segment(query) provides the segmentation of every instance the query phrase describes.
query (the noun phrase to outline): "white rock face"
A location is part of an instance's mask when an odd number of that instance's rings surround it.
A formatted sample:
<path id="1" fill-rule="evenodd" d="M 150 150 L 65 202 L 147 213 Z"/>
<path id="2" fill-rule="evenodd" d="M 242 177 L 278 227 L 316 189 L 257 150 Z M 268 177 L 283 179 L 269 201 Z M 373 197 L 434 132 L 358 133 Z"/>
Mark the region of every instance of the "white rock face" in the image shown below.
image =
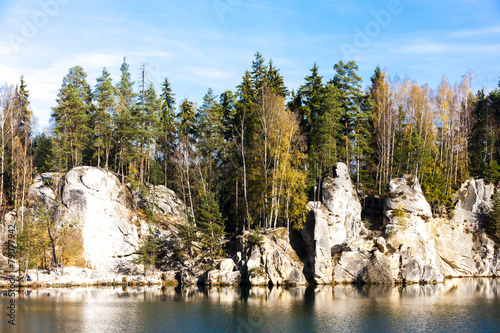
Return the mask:
<path id="1" fill-rule="evenodd" d="M 144 194 L 140 192 L 135 195 L 135 200 L 142 202 L 144 204 L 155 213 L 163 215 L 173 219 L 178 218 L 185 220 L 184 211 L 184 206 L 182 202 L 175 193 L 175 192 L 168 188 L 163 185 L 154 186 L 150 184 L 146 184 L 148 192 L 144 195 Z"/>
<path id="2" fill-rule="evenodd" d="M 483 179 L 476 180 L 474 179 L 470 179 L 463 183 L 460 189 L 454 196 L 455 207 L 453 214 L 452 223 L 457 224 L 469 224 L 476 228 L 477 228 L 478 215 L 488 212 L 492 204 L 492 199 L 495 189 L 493 184 L 485 184 Z"/>
<path id="3" fill-rule="evenodd" d="M 327 177 L 323 180 L 321 188 L 321 205 L 318 209 L 313 203 L 310 203 L 314 217 L 308 224 L 302 233 L 305 242 L 309 248 L 311 269 L 316 284 L 328 284 L 333 281 L 334 269 L 331 252 L 333 247 L 349 243 L 359 238 L 359 234 L 363 227 L 361 219 L 361 214 L 362 208 L 354 187 L 350 178 L 346 164 L 338 163 L 336 170 L 336 178 Z"/>
<path id="4" fill-rule="evenodd" d="M 303 285 L 307 283 L 306 279 L 303 273 L 303 264 L 298 260 L 297 255 L 290 244 L 286 244 L 286 228 L 279 228 L 265 232 L 263 236 L 262 244 L 259 246 L 256 245 L 251 248 L 246 255 L 247 259 L 242 265 L 243 281 L 253 286 L 262 285 L 284 285 L 288 284 Z M 229 276 L 235 272 L 227 274 Z"/>
<path id="5" fill-rule="evenodd" d="M 465 182 L 454 196 L 455 207 L 451 221 L 441 219 L 436 221 L 437 245 L 443 273 L 447 276 L 487 276 L 498 275 L 499 271 L 497 256 L 494 241 L 489 238 L 480 227 L 480 220 L 483 215 L 489 212 L 492 206 L 492 197 L 495 190 L 494 186 L 485 184 L 483 180 L 470 179 Z"/>
<path id="6" fill-rule="evenodd" d="M 440 262 L 435 244 L 434 225 L 428 221 L 433 215 L 429 204 L 426 200 L 416 175 L 405 175 L 400 178 L 392 179 L 388 186 L 388 195 L 385 200 L 384 217 L 387 245 L 396 251 L 389 257 L 393 275 L 399 280 L 411 283 L 428 282 L 441 282 L 444 278 L 440 271 Z"/>
<path id="7" fill-rule="evenodd" d="M 396 178 L 391 180 L 388 185 L 388 191 L 389 195 L 386 197 L 385 204 L 385 212 L 400 209 L 401 209 L 410 214 L 427 218 L 432 217 L 432 213 L 431 208 L 423 193 L 417 177 L 412 175 L 405 175 L 400 178 Z"/>
<path id="8" fill-rule="evenodd" d="M 100 169 L 87 167 L 80 167 L 71 170 L 62 179 L 62 203 L 66 208 L 61 223 L 77 223 L 81 229 L 84 242 L 84 254 L 86 261 L 86 266 L 97 271 L 117 271 L 128 268 L 129 256 L 134 252 L 138 244 L 138 227 L 133 223 L 134 215 L 131 210 L 127 208 L 125 193 L 126 189 L 113 174 Z"/>
<path id="9" fill-rule="evenodd" d="M 392 180 L 389 186 L 389 196 L 386 200 L 386 227 L 387 245 L 397 250 L 392 256 L 392 265 L 394 274 L 404 281 L 413 282 L 424 282 L 441 281 L 444 276 L 460 277 L 467 276 L 492 276 L 497 274 L 494 243 L 479 226 L 480 215 L 488 212 L 491 206 L 491 200 L 494 190 L 494 185 L 485 185 L 483 180 L 468 180 L 455 195 L 455 206 L 452 219 L 436 218 L 430 218 L 430 207 L 423 197 L 418 181 L 415 177 L 412 185 L 408 185 L 409 176 L 398 179 Z"/>
<path id="10" fill-rule="evenodd" d="M 38 202 L 44 203 L 48 209 L 53 210 L 52 215 L 57 220 L 57 228 L 69 226 L 81 235 L 83 259 L 86 268 L 90 268 L 96 276 L 109 273 L 134 273 L 140 268 L 132 264 L 133 254 L 136 250 L 141 237 L 146 235 L 148 228 L 145 222 L 140 220 L 133 211 L 131 196 L 126 186 L 122 184 L 114 174 L 103 169 L 91 167 L 79 167 L 71 170 L 66 175 L 50 174 L 43 174 L 37 177 L 34 183 L 30 188 L 28 197 L 33 203 Z M 170 207 L 169 213 L 182 219 L 179 210 L 179 200 L 173 196 L 168 189 L 162 188 L 157 195 L 152 187 L 150 191 L 155 198 L 158 207 Z"/>

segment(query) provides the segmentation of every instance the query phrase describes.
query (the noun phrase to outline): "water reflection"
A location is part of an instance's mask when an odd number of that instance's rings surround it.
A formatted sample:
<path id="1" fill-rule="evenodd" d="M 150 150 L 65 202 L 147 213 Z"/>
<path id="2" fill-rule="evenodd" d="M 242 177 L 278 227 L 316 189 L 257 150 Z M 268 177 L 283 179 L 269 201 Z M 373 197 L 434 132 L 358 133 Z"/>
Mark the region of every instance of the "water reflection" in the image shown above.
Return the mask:
<path id="1" fill-rule="evenodd" d="M 383 332 L 416 331 L 495 332 L 499 330 L 500 299 L 499 295 L 500 279 L 452 279 L 436 285 L 382 286 L 360 286 L 348 285 L 283 288 L 210 288 L 194 286 L 184 287 L 97 288 L 43 289 L 33 290 L 29 296 L 24 296 L 17 299 L 16 327 L 7 326 L 6 319 L 0 322 L 0 332 L 62 331 L 82 332 L 147 331 L 219 332 L 232 331 L 250 332 L 271 331 L 296 331 L 313 332 L 318 331 Z M 9 298 L 4 291 L 0 299 L 2 306 L 8 304 Z"/>

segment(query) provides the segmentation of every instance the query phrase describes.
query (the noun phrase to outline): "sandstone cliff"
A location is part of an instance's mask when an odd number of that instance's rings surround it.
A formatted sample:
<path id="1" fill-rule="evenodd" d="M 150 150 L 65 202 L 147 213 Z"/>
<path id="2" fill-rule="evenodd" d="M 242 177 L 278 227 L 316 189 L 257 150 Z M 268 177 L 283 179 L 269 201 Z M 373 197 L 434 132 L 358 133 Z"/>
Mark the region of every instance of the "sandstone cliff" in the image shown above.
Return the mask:
<path id="1" fill-rule="evenodd" d="M 479 226 L 479 218 L 490 209 L 494 186 L 484 184 L 483 180 L 470 180 L 465 183 L 455 196 L 455 206 L 452 219 L 434 218 L 429 204 L 425 198 L 418 180 L 415 176 L 407 175 L 391 180 L 384 203 L 384 224 L 383 233 L 368 231 L 360 225 L 361 207 L 353 186 L 346 172 L 339 172 L 336 178 L 328 178 L 323 181 L 321 203 L 310 202 L 312 209 L 311 217 L 303 232 L 303 238 L 309 250 L 309 256 L 306 265 L 310 265 L 310 276 L 317 284 L 327 284 L 332 282 L 349 283 L 355 282 L 368 283 L 391 283 L 395 282 L 416 283 L 442 282 L 445 277 L 472 276 L 496 276 L 500 271 L 499 253 L 495 249 L 495 244 Z M 345 166 L 340 163 L 338 169 L 344 170 Z"/>
<path id="2" fill-rule="evenodd" d="M 59 281 L 70 283 L 108 283 L 134 280 L 141 282 L 222 285 L 265 285 L 353 283 L 425 283 L 442 282 L 445 277 L 472 276 L 497 276 L 500 272 L 500 254 L 494 243 L 481 229 L 479 218 L 490 210 L 494 186 L 485 184 L 482 180 L 467 180 L 454 197 L 455 208 L 450 219 L 434 217 L 417 178 L 408 174 L 390 181 L 384 202 L 382 230 L 369 230 L 361 220 L 362 206 L 345 165 L 339 162 L 334 177 L 326 177 L 319 186 L 321 201 L 308 203 L 309 217 L 302 231 L 293 231 L 288 239 L 285 228 L 265 230 L 259 234 L 245 233 L 225 241 L 226 257 L 214 260 L 205 258 L 199 245 L 194 257 L 180 257 L 173 251 L 179 247 L 178 234 L 179 226 L 186 223 L 185 208 L 174 192 L 163 186 L 148 185 L 140 187 L 122 184 L 113 173 L 99 168 L 80 167 L 63 174 L 50 173 L 37 176 L 29 191 L 30 210 L 34 212 L 44 210 L 50 214 L 53 235 L 71 245 L 71 254 L 66 254 L 68 267 Z M 160 270 L 145 280 L 140 274 L 145 269 L 134 261 L 139 243 L 152 234 L 161 244 Z M 0 231 L 5 242 L 8 225 L 15 223 L 21 212 L 12 212 L 6 215 Z M 0 257 L 0 269 L 5 269 L 6 257 Z M 151 214 L 157 219 L 156 223 L 147 222 Z"/>
<path id="3" fill-rule="evenodd" d="M 163 242 L 167 242 L 175 236 L 175 228 L 169 228 L 169 224 L 181 223 L 185 220 L 182 203 L 172 191 L 162 186 L 148 186 L 148 193 L 138 195 L 120 182 L 113 173 L 99 168 L 89 167 L 77 167 L 65 174 L 50 173 L 38 175 L 29 189 L 28 197 L 33 215 L 36 215 L 36 211 L 45 210 L 52 220 L 51 235 L 54 239 L 54 251 L 56 257 L 60 255 L 62 242 L 67 253 L 63 253 L 67 265 L 89 270 L 87 275 L 96 278 L 130 274 L 139 274 L 143 268 L 133 262 L 134 256 L 141 239 L 152 232 Z M 140 207 L 150 205 L 155 212 L 161 212 L 163 219 L 160 224 L 154 225 L 147 222 Z"/>

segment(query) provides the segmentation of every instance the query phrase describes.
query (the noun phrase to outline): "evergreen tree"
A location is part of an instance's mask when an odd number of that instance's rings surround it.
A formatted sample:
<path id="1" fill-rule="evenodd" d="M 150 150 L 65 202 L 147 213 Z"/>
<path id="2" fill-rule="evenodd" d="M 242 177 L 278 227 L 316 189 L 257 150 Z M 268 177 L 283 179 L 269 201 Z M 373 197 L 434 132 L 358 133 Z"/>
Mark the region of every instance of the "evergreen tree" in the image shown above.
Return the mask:
<path id="1" fill-rule="evenodd" d="M 110 153 L 112 142 L 112 136 L 113 130 L 111 118 L 114 113 L 116 89 L 112 83 L 111 74 L 104 68 L 101 76 L 97 79 L 97 83 L 95 89 L 95 97 L 97 104 L 97 109 L 92 118 L 94 125 L 94 147 L 97 148 L 97 166 L 101 166 L 101 157 L 104 152 L 104 168 L 108 170 Z"/>
<path id="2" fill-rule="evenodd" d="M 115 164 L 117 173 L 122 175 L 122 181 L 124 181 L 124 177 L 128 175 L 129 171 L 128 168 L 135 158 L 134 141 L 137 136 L 135 130 L 136 126 L 136 122 L 132 115 L 132 111 L 135 106 L 134 99 L 137 95 L 133 90 L 134 83 L 131 79 L 131 75 L 129 71 L 129 67 L 125 58 L 121 66 L 121 78 L 116 87 L 117 89 L 117 100 L 116 111 L 114 114 L 115 140 L 117 147 L 116 161 Z"/>
<path id="3" fill-rule="evenodd" d="M 148 234 L 142 237 L 135 252 L 134 263 L 139 265 L 143 265 L 144 269 L 144 276 L 146 276 L 149 268 L 153 274 L 159 260 L 158 257 L 161 250 L 161 244 L 158 238 L 157 232 L 150 226 L 148 226 Z"/>
<path id="4" fill-rule="evenodd" d="M 213 191 L 213 183 L 218 179 L 219 175 L 217 175 L 224 148 L 224 133 L 223 116 L 220 104 L 217 102 L 216 97 L 210 88 L 203 99 L 203 105 L 198 110 L 196 117 L 198 126 L 197 129 L 197 147 L 200 151 L 205 177 L 208 180 L 206 186 L 202 186 L 209 191 Z"/>
<path id="5" fill-rule="evenodd" d="M 266 79 L 266 83 L 272 93 L 273 93 L 284 98 L 288 97 L 288 90 L 284 82 L 283 76 L 279 73 L 279 69 L 274 66 L 272 61 L 270 59 Z"/>
<path id="6" fill-rule="evenodd" d="M 322 82 L 323 77 L 319 75 L 317 66 L 315 62 L 314 67 L 310 69 L 311 75 L 305 77 L 305 84 L 299 87 L 298 94 L 300 97 L 299 113 L 301 117 L 301 124 L 302 132 L 308 137 L 308 146 L 311 146 L 311 133 L 313 130 L 313 124 L 317 119 L 320 112 L 324 90 L 324 86 Z"/>
<path id="7" fill-rule="evenodd" d="M 369 137 L 372 130 L 369 125 L 372 117 L 370 108 L 366 100 L 368 97 L 361 91 L 361 79 L 357 74 L 358 67 L 354 61 L 345 62 L 341 61 L 334 66 L 336 73 L 331 82 L 337 87 L 340 92 L 340 101 L 343 112 L 340 121 L 343 127 L 344 135 L 344 142 L 340 150 L 341 156 L 350 169 L 351 167 L 351 162 L 355 161 L 357 180 L 357 187 L 360 182 L 359 180 L 361 164 L 361 157 L 369 150 Z"/>
<path id="8" fill-rule="evenodd" d="M 35 170 L 35 174 L 42 173 L 51 172 L 55 171 L 53 148 L 53 138 L 49 136 L 43 131 L 34 138 L 33 147 L 33 157 Z"/>
<path id="9" fill-rule="evenodd" d="M 471 173 L 476 176 L 483 177 L 490 181 L 496 181 L 499 177 L 500 171 L 498 167 L 498 150 L 497 146 L 499 134 L 495 119 L 495 110 L 492 106 L 491 100 L 494 100 L 498 93 L 492 92 L 492 98 L 485 95 L 484 90 L 480 90 L 476 95 L 476 102 L 473 111 L 473 121 L 471 137 L 469 141 L 469 153 L 471 161 Z M 500 109 L 500 106 L 496 111 L 498 113 Z"/>
<path id="10" fill-rule="evenodd" d="M 224 220 L 221 213 L 213 192 L 207 191 L 200 198 L 196 214 L 197 218 L 196 218 L 198 227 L 201 233 L 201 241 L 203 246 L 207 248 L 209 256 L 216 257 L 221 255 L 221 245 L 225 237 L 224 226 Z"/>
<path id="11" fill-rule="evenodd" d="M 253 102 L 257 101 L 263 93 L 263 89 L 264 85 L 267 85 L 268 68 L 265 64 L 265 60 L 263 56 L 258 52 L 255 53 L 255 58 L 252 62 L 252 68 L 250 73 L 251 87 L 251 93 L 250 95 Z"/>
<path id="12" fill-rule="evenodd" d="M 193 222 L 194 226 L 196 227 L 194 212 L 194 200 L 193 185 L 194 185 L 192 172 L 195 162 L 194 136 L 196 132 L 196 123 L 194 103 L 185 99 L 179 108 L 179 112 L 177 116 L 177 132 L 179 137 L 179 141 L 175 153 L 175 162 L 178 169 L 179 181 L 179 186 L 183 194 L 184 202 L 189 209 L 186 214 Z"/>
<path id="13" fill-rule="evenodd" d="M 156 91 L 153 84 L 150 82 L 144 94 L 144 111 L 141 113 L 143 118 L 141 122 L 143 127 L 141 132 L 142 134 L 141 142 L 142 162 L 142 171 L 140 179 L 143 183 L 145 181 L 150 182 L 150 177 L 151 157 L 154 153 L 153 146 L 156 145 L 155 139 L 158 135 L 159 131 L 161 102 L 157 95 Z M 157 174 L 154 178 L 159 178 Z"/>
<path id="14" fill-rule="evenodd" d="M 231 90 L 227 90 L 220 95 L 219 103 L 221 108 L 222 116 L 222 124 L 224 128 L 224 137 L 225 141 L 231 141 L 233 138 L 235 128 L 236 107 L 235 105 L 236 101 L 236 97 Z"/>
<path id="15" fill-rule="evenodd" d="M 59 171 L 64 171 L 70 168 L 82 165 L 83 157 L 83 153 L 87 145 L 90 131 L 89 123 L 90 117 L 89 113 L 92 97 L 90 92 L 90 88 L 86 81 L 86 74 L 79 65 L 70 69 L 68 74 L 64 77 L 62 86 L 58 95 L 57 106 L 53 108 L 52 116 L 55 122 L 54 131 L 58 142 L 56 155 L 58 158 L 58 167 Z"/>
<path id="16" fill-rule="evenodd" d="M 168 179 L 173 177 L 173 173 L 169 165 L 172 165 L 172 157 L 175 150 L 175 141 L 176 137 L 175 128 L 175 94 L 172 93 L 172 89 L 168 80 L 166 77 L 162 85 L 162 93 L 160 96 L 161 100 L 159 134 L 158 132 L 157 147 L 161 161 L 163 165 L 164 185 L 168 187 Z"/>

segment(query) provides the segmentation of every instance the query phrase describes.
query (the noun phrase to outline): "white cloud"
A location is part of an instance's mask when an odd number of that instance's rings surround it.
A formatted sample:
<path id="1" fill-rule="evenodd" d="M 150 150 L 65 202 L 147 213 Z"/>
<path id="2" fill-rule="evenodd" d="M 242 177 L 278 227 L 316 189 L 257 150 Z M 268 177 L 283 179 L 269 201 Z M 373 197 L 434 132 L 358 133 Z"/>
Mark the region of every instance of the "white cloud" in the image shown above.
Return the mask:
<path id="1" fill-rule="evenodd" d="M 462 30 L 456 31 L 450 34 L 450 37 L 465 37 L 484 36 L 490 36 L 488 35 L 498 36 L 499 33 L 500 35 L 500 26 L 493 26 L 491 27 L 482 28 L 478 29 Z"/>
<path id="2" fill-rule="evenodd" d="M 221 70 L 221 69 L 210 67 L 196 66 L 192 66 L 194 67 L 190 67 L 186 68 L 186 71 L 193 74 L 207 78 L 220 80 L 221 79 L 226 79 L 233 78 L 236 74 L 232 71 Z"/>

